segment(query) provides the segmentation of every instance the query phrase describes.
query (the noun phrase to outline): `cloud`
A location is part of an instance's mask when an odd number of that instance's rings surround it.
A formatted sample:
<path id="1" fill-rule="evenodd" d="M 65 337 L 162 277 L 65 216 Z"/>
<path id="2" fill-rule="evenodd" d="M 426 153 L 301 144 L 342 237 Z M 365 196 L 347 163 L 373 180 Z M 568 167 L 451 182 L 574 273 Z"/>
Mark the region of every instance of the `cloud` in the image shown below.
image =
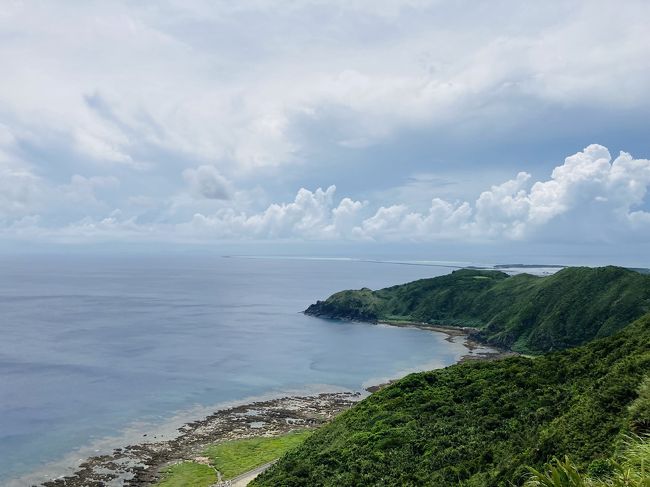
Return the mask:
<path id="1" fill-rule="evenodd" d="M 601 149 L 589 149 L 545 179 L 538 176 L 549 159 L 591 136 L 613 146 L 645 151 L 644 124 L 650 114 L 650 45 L 646 42 L 650 3 L 630 0 L 624 9 L 610 1 L 557 2 L 532 7 L 513 0 L 478 6 L 473 1 L 291 1 L 213 2 L 198 1 L 145 3 L 118 1 L 69 5 L 44 0 L 36 7 L 15 1 L 0 12 L 0 66 L 0 217 L 7 227 L 21 220 L 23 233 L 29 224 L 48 229 L 48 239 L 64 226 L 70 239 L 76 228 L 97 228 L 95 235 L 148 235 L 171 239 L 178 230 L 187 238 L 257 238 L 393 240 L 480 239 L 534 239 L 581 234 L 619 240 L 626 231 L 636 238 L 645 234 L 649 220 L 643 160 L 610 159 Z M 99 225 L 118 207 L 130 225 Z M 400 186 L 392 181 L 402 166 L 417 179 Z M 315 187 L 332 182 L 347 190 L 344 195 Z M 462 180 L 480 171 L 480 185 Z M 526 150 L 525 166 L 513 165 Z M 501 160 L 494 155 L 502 144 L 505 148 Z M 515 167 L 528 170 L 517 177 Z"/>
<path id="2" fill-rule="evenodd" d="M 61 192 L 66 199 L 73 203 L 96 204 L 100 204 L 96 194 L 96 190 L 111 189 L 118 188 L 120 183 L 116 177 L 112 176 L 102 176 L 86 177 L 76 174 L 72 176 L 69 185 L 60 186 L 57 190 Z"/>
<path id="3" fill-rule="evenodd" d="M 434 242 L 439 241 L 577 241 L 581 242 L 650 241 L 650 210 L 647 197 L 650 186 L 650 161 L 622 152 L 613 160 L 606 147 L 594 144 L 569 157 L 552 171 L 549 179 L 533 182 L 530 174 L 521 172 L 514 178 L 483 191 L 473 203 L 433 197 L 427 211 L 417 211 L 403 203 L 379 207 L 373 211 L 370 203 L 346 197 L 336 198 L 336 186 L 311 191 L 301 187 L 292 202 L 271 204 L 261 212 L 238 211 L 234 206 L 222 206 L 213 213 L 196 212 L 189 221 L 162 221 L 145 224 L 139 222 L 137 214 L 128 215 L 117 209 L 100 218 L 85 217 L 62 227 L 42 227 L 42 220 L 36 215 L 26 219 L 26 201 L 39 179 L 25 172 L 4 172 L 0 183 L 12 188 L 14 223 L 5 229 L 5 234 L 59 239 L 88 238 L 145 239 L 180 239 L 184 241 L 290 239 L 295 240 L 410 241 Z M 74 176 L 70 185 L 57 189 L 70 199 L 99 204 L 94 192 L 97 188 L 114 189 L 120 182 L 112 178 Z M 202 198 L 224 197 L 224 179 L 209 165 L 185 173 L 189 183 Z"/>
<path id="4" fill-rule="evenodd" d="M 74 135 L 76 143 L 74 147 L 82 153 L 100 161 L 114 162 L 129 165 L 136 165 L 131 156 L 126 153 L 122 147 L 119 140 L 110 140 L 115 138 L 107 134 L 100 135 L 96 135 L 84 130 L 78 130 Z"/>
<path id="5" fill-rule="evenodd" d="M 26 169 L 22 168 L 13 167 L 0 161 L 0 218 L 5 217 L 15 217 L 29 214 L 37 208 L 40 202 L 40 197 L 42 185 L 42 180 Z"/>
<path id="6" fill-rule="evenodd" d="M 36 175 L 30 167 L 14 155 L 16 138 L 10 129 L 0 123 L 0 219 L 13 218 L 25 216 L 37 209 L 41 202 L 41 196 L 44 183 L 41 178 Z"/>
<path id="7" fill-rule="evenodd" d="M 612 2 L 578 2 L 570 8 L 559 1 L 555 9 L 524 9 L 518 1 L 482 8 L 464 2 L 443 9 L 438 1 L 388 2 L 338 2 L 332 5 L 307 0 L 272 9 L 266 2 L 253 2 L 237 9 L 222 2 L 160 3 L 154 8 L 130 2 L 62 6 L 57 2 L 44 2 L 34 9 L 16 2 L 0 16 L 0 29 L 8 33 L 0 49 L 4 76 L 0 81 L 0 111 L 5 122 L 57 140 L 91 161 L 142 168 L 143 159 L 161 152 L 171 156 L 180 154 L 196 163 L 215 162 L 221 170 L 250 171 L 262 167 L 276 167 L 303 161 L 312 141 L 299 130 L 306 121 L 330 121 L 344 128 L 338 143 L 358 147 L 371 145 L 401 130 L 417 127 L 475 126 L 479 134 L 484 127 L 508 127 L 547 104 L 579 108 L 596 104 L 614 109 L 647 109 L 650 98 L 650 54 L 646 37 L 647 3 L 630 1 L 624 10 Z"/>
<path id="8" fill-rule="evenodd" d="M 343 199 L 338 205 L 334 205 L 335 186 L 331 186 L 324 190 L 320 188 L 313 192 L 303 188 L 299 190 L 293 202 L 280 204 L 272 204 L 263 212 L 251 215 L 237 213 L 230 209 L 221 211 L 214 215 L 208 216 L 198 213 L 194 215 L 191 223 L 192 231 L 224 238 L 251 238 L 260 239 L 287 238 L 326 239 L 339 238 L 350 233 L 353 229 L 357 214 L 364 204 L 347 198 Z"/>
<path id="9" fill-rule="evenodd" d="M 75 173 L 68 184 L 55 184 L 43 178 L 33 166 L 23 160 L 19 155 L 18 138 L 6 127 L 0 124 L 0 219 L 10 226 L 22 221 L 18 227 L 23 228 L 30 222 L 41 222 L 42 217 L 36 217 L 36 213 L 49 214 L 64 214 L 68 217 L 80 211 L 87 212 L 92 207 L 106 208 L 105 204 L 98 199 L 96 191 L 113 190 L 119 186 L 119 180 L 113 176 L 99 176 L 85 177 Z"/>
<path id="10" fill-rule="evenodd" d="M 641 228 L 630 223 L 646 220 L 648 213 L 641 209 L 650 186 L 650 161 L 643 159 L 634 159 L 630 154 L 623 152 L 613 161 L 607 148 L 595 144 L 589 146 L 581 152 L 566 158 L 564 164 L 555 168 L 550 179 L 529 185 L 530 174 L 520 173 L 516 178 L 481 194 L 476 203 L 475 233 L 483 233 L 493 236 L 504 235 L 510 238 L 523 238 L 538 230 L 551 226 L 555 233 L 586 239 L 603 230 L 615 231 L 645 232 L 647 236 L 649 228 Z M 558 219 L 564 227 L 558 228 Z M 576 235 L 577 230 L 585 235 Z"/>
<path id="11" fill-rule="evenodd" d="M 221 175 L 215 167 L 206 165 L 202 165 L 194 169 L 187 169 L 183 172 L 183 176 L 190 188 L 190 191 L 196 196 L 209 199 L 224 200 L 230 199 L 232 191 L 229 181 Z"/>
<path id="12" fill-rule="evenodd" d="M 191 222 L 195 229 L 218 238 L 245 238 L 352 239 L 384 241 L 489 240 L 501 241 L 535 239 L 542 232 L 550 232 L 546 238 L 588 241 L 596 236 L 604 239 L 617 237 L 650 239 L 650 212 L 642 209 L 650 184 L 650 160 L 634 158 L 624 151 L 613 161 L 607 149 L 599 145 L 590 145 L 582 151 L 566 158 L 563 164 L 555 168 L 549 180 L 531 182 L 531 175 L 521 171 L 515 178 L 481 193 L 474 203 L 448 201 L 434 197 L 427 212 L 414 211 L 404 204 L 382 206 L 369 216 L 363 214 L 369 203 L 343 198 L 337 204 L 334 186 L 312 192 L 302 188 L 292 203 L 271 205 L 263 213 L 248 215 L 227 210 L 211 216 L 196 214 Z"/>
<path id="13" fill-rule="evenodd" d="M 472 209 L 468 203 L 451 203 L 438 198 L 434 198 L 427 213 L 414 212 L 404 205 L 395 205 L 388 207 L 382 207 L 371 217 L 361 222 L 358 234 L 374 240 L 408 241 L 413 240 L 417 241 L 422 240 L 427 241 L 460 238 L 468 233 L 468 228 L 472 213 Z"/>

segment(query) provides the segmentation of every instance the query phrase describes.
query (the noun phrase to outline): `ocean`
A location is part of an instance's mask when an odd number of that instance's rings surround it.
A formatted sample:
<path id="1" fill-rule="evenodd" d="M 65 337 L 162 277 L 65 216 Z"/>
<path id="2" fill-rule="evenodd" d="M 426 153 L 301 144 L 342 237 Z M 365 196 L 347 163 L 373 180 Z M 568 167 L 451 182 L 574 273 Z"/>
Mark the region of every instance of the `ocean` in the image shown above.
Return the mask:
<path id="1" fill-rule="evenodd" d="M 261 396 L 343 389 L 358 390 L 413 371 L 445 366 L 456 362 L 466 351 L 462 344 L 449 342 L 444 334 L 416 329 L 325 320 L 302 315 L 302 309 L 338 290 L 364 287 L 377 288 L 450 272 L 448 267 L 340 260 L 261 258 L 228 258 L 212 255 L 57 256 L 0 257 L 0 485 L 15 485 L 72 471 L 74 459 L 122 444 L 135 431 L 163 431 L 165 423 L 186 413 L 189 417 L 222 405 Z"/>

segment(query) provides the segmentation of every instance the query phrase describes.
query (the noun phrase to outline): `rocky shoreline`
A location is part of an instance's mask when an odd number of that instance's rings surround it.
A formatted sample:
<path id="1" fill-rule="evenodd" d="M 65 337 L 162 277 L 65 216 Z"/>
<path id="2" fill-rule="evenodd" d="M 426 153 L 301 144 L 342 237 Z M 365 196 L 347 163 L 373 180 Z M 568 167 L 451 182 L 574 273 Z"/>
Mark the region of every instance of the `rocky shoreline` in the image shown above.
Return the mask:
<path id="1" fill-rule="evenodd" d="M 182 461 L 200 459 L 206 447 L 217 442 L 260 436 L 273 436 L 283 434 L 293 430 L 320 427 L 338 414 L 351 407 L 363 397 L 360 392 L 333 392 L 304 396 L 290 396 L 245 404 L 217 411 L 201 420 L 190 422 L 178 429 L 178 435 L 171 439 L 152 442 L 148 441 L 115 449 L 109 454 L 90 457 L 81 463 L 74 474 L 43 482 L 40 487 L 67 487 L 148 486 L 160 480 L 162 471 L 170 465 Z M 461 338 L 469 352 L 460 358 L 460 362 L 472 360 L 493 360 L 515 355 L 517 353 L 496 349 L 474 340 L 470 329 L 443 326 L 412 322 L 379 322 L 386 325 L 417 328 L 447 334 L 446 340 L 453 342 Z M 390 384 L 390 381 L 365 389 L 372 393 Z"/>
<path id="2" fill-rule="evenodd" d="M 297 429 L 316 428 L 331 420 L 336 415 L 349 408 L 362 398 L 360 392 L 337 392 L 306 396 L 294 396 L 255 402 L 218 411 L 201 420 L 188 423 L 180 428 L 178 436 L 169 440 L 142 443 L 115 449 L 109 454 L 91 457 L 82 463 L 74 474 L 40 483 L 44 487 L 100 487 L 116 485 L 133 486 L 150 485 L 159 480 L 164 469 L 173 463 L 199 458 L 206 447 L 217 442 L 259 436 L 275 436 Z"/>

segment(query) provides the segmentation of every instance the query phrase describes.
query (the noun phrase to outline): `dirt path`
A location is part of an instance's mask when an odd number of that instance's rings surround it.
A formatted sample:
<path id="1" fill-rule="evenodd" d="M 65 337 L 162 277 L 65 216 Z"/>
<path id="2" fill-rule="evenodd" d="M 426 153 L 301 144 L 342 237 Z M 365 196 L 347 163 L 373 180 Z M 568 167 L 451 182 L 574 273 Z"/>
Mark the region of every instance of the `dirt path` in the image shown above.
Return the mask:
<path id="1" fill-rule="evenodd" d="M 243 487 L 247 486 L 250 482 L 267 469 L 274 464 L 276 460 L 268 463 L 260 466 L 254 469 L 244 473 L 232 479 L 231 480 L 231 487 Z"/>

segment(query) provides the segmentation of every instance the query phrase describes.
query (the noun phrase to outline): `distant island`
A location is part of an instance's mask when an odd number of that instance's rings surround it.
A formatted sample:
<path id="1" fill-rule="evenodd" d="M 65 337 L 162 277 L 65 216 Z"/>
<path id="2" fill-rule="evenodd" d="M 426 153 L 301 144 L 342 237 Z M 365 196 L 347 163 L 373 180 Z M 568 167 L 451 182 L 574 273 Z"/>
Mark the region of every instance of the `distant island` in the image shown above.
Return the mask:
<path id="1" fill-rule="evenodd" d="M 568 267 L 563 265 L 541 264 L 497 264 L 493 266 L 495 269 L 504 268 L 556 268 L 558 269 L 564 268 Z"/>
<path id="2" fill-rule="evenodd" d="M 537 356 L 519 356 L 493 361 L 472 361 L 429 372 L 411 374 L 373 394 L 317 431 L 252 483 L 256 486 L 368 486 L 381 485 L 495 487 L 510 485 L 543 486 L 647 486 L 650 475 L 650 276 L 628 269 L 613 266 L 598 268 L 567 268 L 547 277 L 465 269 L 443 276 L 374 291 L 367 289 L 340 292 L 307 308 L 306 314 L 333 319 L 471 327 L 479 339 Z"/>

